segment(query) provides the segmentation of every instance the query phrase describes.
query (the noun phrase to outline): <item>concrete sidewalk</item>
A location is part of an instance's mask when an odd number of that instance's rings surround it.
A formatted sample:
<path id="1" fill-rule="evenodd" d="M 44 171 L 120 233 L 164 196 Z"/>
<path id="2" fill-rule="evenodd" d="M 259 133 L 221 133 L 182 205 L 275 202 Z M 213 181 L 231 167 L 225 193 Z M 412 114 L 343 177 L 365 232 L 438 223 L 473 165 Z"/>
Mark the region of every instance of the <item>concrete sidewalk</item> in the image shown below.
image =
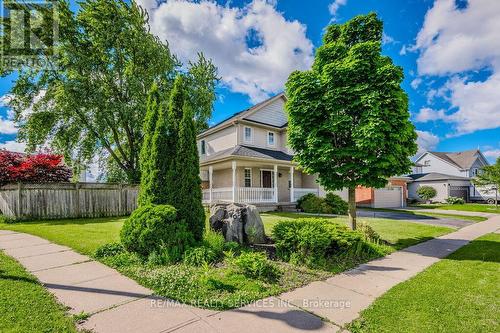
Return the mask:
<path id="1" fill-rule="evenodd" d="M 500 229 L 500 216 L 495 216 L 487 221 L 470 225 L 450 234 L 416 245 L 362 265 L 324 281 L 319 281 L 276 297 L 267 298 L 242 308 L 220 312 L 206 310 L 180 304 L 152 295 L 152 291 L 121 275 L 116 271 L 62 246 L 56 245 L 36 236 L 0 230 L 0 248 L 15 258 L 31 272 L 73 313 L 85 312 L 92 315 L 81 327 L 98 332 L 263 332 L 343 332 L 342 327 L 353 320 L 378 297 L 397 284 L 410 278 L 475 238 Z"/>

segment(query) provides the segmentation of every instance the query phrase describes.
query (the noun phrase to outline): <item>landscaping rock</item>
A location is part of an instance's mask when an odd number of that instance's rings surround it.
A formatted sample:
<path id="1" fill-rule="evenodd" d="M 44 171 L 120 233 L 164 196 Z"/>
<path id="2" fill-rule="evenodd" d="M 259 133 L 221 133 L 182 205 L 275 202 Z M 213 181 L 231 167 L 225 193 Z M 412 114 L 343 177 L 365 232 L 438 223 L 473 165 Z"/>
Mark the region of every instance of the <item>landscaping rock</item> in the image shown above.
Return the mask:
<path id="1" fill-rule="evenodd" d="M 222 221 L 225 225 L 225 228 L 223 226 L 223 230 L 225 229 L 225 238 L 227 242 L 234 241 L 242 244 L 245 242 L 244 231 L 244 218 L 246 214 L 244 206 L 242 207 L 232 204 L 226 207 L 227 217 L 226 219 Z"/>
<path id="2" fill-rule="evenodd" d="M 215 205 L 211 207 L 210 212 L 210 216 L 209 221 L 211 229 L 217 232 L 222 231 L 224 224 L 222 221 L 226 218 L 226 211 L 225 206 L 221 205 Z"/>
<path id="3" fill-rule="evenodd" d="M 209 220 L 211 229 L 222 233 L 227 241 L 234 241 L 243 244 L 249 244 L 264 243 L 266 239 L 264 231 L 264 226 L 257 209 L 255 206 L 242 204 L 235 204 L 217 204 L 211 207 Z"/>
<path id="4" fill-rule="evenodd" d="M 246 221 L 244 225 L 244 231 L 247 236 L 248 243 L 253 244 L 258 244 L 265 243 L 266 239 L 265 240 L 265 235 L 264 226 L 261 218 L 257 208 L 251 204 L 246 207 Z"/>

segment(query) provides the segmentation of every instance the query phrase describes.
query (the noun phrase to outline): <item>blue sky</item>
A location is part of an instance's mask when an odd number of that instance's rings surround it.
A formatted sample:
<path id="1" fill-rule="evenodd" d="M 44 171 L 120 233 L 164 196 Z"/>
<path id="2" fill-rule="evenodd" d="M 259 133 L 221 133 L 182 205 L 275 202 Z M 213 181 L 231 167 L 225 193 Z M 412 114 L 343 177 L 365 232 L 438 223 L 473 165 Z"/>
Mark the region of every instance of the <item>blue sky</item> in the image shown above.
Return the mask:
<path id="1" fill-rule="evenodd" d="M 320 45 L 324 27 L 331 23 L 341 23 L 357 15 L 375 11 L 384 22 L 384 38 L 383 53 L 390 56 L 396 64 L 403 67 L 406 76 L 403 86 L 410 98 L 410 113 L 418 131 L 421 150 L 455 151 L 480 148 L 491 162 L 500 154 L 500 54 L 500 0 L 321 0 L 307 1 L 289 0 L 267 1 L 263 0 L 243 1 L 172 1 L 138 0 L 150 13 L 152 32 L 164 40 L 168 40 L 173 51 L 183 62 L 193 58 L 201 50 L 217 64 L 222 78 L 212 119 L 214 123 L 267 97 L 280 92 L 289 73 L 296 69 L 307 69 L 312 61 L 315 48 Z M 16 133 L 5 106 L 0 111 L 0 146 L 22 150 L 22 145 L 14 144 Z M 1 78 L 0 96 L 5 96 L 10 88 L 13 77 Z"/>

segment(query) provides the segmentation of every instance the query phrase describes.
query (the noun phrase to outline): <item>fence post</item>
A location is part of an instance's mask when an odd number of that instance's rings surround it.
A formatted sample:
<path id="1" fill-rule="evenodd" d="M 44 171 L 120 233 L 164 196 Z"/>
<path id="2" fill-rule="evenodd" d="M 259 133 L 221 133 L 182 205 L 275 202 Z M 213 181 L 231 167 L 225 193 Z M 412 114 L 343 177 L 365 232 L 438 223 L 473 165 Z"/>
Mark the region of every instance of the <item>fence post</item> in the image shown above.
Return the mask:
<path id="1" fill-rule="evenodd" d="M 18 214 L 17 218 L 21 218 L 22 216 L 22 183 L 20 182 L 18 182 L 18 190 L 17 207 L 18 205 L 17 216 Z"/>
<path id="2" fill-rule="evenodd" d="M 119 186 L 119 215 L 125 215 L 123 209 L 124 205 L 125 206 L 123 202 L 124 197 L 123 192 L 123 184 L 120 183 Z"/>
<path id="3" fill-rule="evenodd" d="M 76 217 L 79 218 L 81 213 L 80 210 L 80 184 L 81 183 L 77 182 L 75 184 L 75 207 Z"/>

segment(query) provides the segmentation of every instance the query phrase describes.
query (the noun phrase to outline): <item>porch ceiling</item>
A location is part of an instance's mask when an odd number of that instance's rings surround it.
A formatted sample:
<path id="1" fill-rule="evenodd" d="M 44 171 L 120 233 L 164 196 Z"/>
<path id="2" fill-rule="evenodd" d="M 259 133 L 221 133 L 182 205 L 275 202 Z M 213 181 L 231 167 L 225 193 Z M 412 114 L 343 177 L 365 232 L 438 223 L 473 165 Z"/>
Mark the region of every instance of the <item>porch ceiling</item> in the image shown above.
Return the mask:
<path id="1" fill-rule="evenodd" d="M 208 170 L 209 166 L 213 166 L 213 170 L 218 170 L 232 168 L 232 162 L 235 161 L 237 167 L 247 167 L 256 168 L 273 169 L 274 165 L 278 165 L 279 169 L 285 168 L 287 169 L 291 166 L 296 166 L 293 162 L 274 160 L 248 159 L 240 158 L 233 158 L 235 157 L 221 161 L 218 161 L 204 164 L 200 166 L 200 170 Z"/>

